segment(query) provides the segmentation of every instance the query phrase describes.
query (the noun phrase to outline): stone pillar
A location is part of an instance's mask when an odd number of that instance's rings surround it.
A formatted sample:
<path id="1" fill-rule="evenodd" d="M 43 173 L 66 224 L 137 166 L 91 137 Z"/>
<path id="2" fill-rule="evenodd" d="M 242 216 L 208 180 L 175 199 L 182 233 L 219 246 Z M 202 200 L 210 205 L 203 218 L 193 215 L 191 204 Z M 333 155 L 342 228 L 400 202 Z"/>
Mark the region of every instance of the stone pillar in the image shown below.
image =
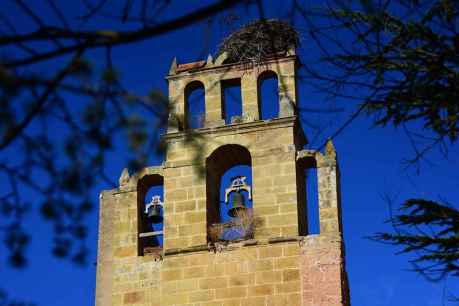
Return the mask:
<path id="1" fill-rule="evenodd" d="M 112 306 L 113 280 L 114 273 L 113 270 L 113 244 L 114 210 L 110 208 L 114 205 L 113 191 L 103 191 L 100 195 L 99 220 L 99 234 L 98 247 L 96 293 L 96 306 Z"/>
<path id="2" fill-rule="evenodd" d="M 154 280 L 159 273 L 148 273 L 151 267 L 147 267 L 143 264 L 155 260 L 154 256 L 139 256 L 139 229 L 138 216 L 144 212 L 138 208 L 137 186 L 140 179 L 147 175 L 154 174 L 162 175 L 162 169 L 158 167 L 148 167 L 130 177 L 125 169 L 120 178 L 120 188 L 109 191 L 104 191 L 100 197 L 99 239 L 97 268 L 96 301 L 96 306 L 112 306 L 117 305 L 140 304 L 144 305 L 151 298 L 150 294 L 155 292 L 157 286 Z M 134 268 L 137 275 L 133 278 Z"/>
<path id="3" fill-rule="evenodd" d="M 298 221 L 297 204 L 295 150 L 290 150 L 288 146 L 279 146 L 279 148 L 254 153 L 252 157 L 253 202 L 254 208 L 254 214 L 262 220 L 262 225 L 260 231 L 256 233 L 256 238 L 265 238 L 298 236 Z"/>
<path id="4" fill-rule="evenodd" d="M 258 120 L 260 119 L 258 103 L 258 91 L 257 76 L 254 71 L 249 71 L 242 76 L 241 81 L 242 108 L 243 121 L 248 122 Z"/>
<path id="5" fill-rule="evenodd" d="M 185 97 L 184 88 L 182 82 L 178 80 L 171 79 L 167 82 L 169 82 L 169 102 L 172 112 L 169 118 L 168 130 L 166 131 L 169 133 L 178 132 L 179 128 L 183 128 L 185 123 Z"/>
<path id="6" fill-rule="evenodd" d="M 289 61 L 287 62 L 282 62 L 279 66 L 278 83 L 279 81 L 279 117 L 289 117 L 295 115 L 296 100 L 296 96 L 295 61 Z"/>
<path id="7" fill-rule="evenodd" d="M 217 77 L 211 75 L 205 78 L 205 127 L 213 127 L 217 126 L 224 125 L 224 122 L 222 114 L 222 97 L 221 80 Z"/>
<path id="8" fill-rule="evenodd" d="M 164 201 L 165 203 L 163 212 L 164 216 L 164 248 L 166 251 L 170 249 L 183 248 L 207 244 L 206 211 L 206 201 L 205 178 L 196 171 L 197 165 L 193 165 L 189 162 L 180 166 L 178 163 L 166 163 L 164 181 Z"/>
<path id="9" fill-rule="evenodd" d="M 325 155 L 318 153 L 316 155 L 317 168 L 319 201 L 320 234 L 334 233 L 341 233 L 340 220 L 340 206 L 339 183 L 339 174 L 337 165 L 335 149 L 331 140 L 327 142 Z"/>

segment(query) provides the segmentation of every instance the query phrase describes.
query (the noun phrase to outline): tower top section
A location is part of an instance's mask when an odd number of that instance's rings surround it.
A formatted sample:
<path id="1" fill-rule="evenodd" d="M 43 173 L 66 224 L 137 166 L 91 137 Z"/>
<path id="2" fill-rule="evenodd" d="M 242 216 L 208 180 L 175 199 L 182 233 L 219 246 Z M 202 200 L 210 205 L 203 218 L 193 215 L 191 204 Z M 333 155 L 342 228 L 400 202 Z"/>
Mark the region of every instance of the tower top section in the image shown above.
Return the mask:
<path id="1" fill-rule="evenodd" d="M 298 37 L 296 31 L 287 24 L 276 20 L 268 20 L 251 23 L 231 35 L 223 41 L 215 59 L 209 54 L 208 59 L 187 63 L 179 63 L 176 58 L 172 61 L 167 78 L 169 85 L 169 102 L 171 106 L 171 112 L 168 133 L 174 133 L 189 129 L 196 129 L 196 125 L 190 124 L 190 118 L 193 114 L 190 105 L 190 97 L 196 89 L 201 90 L 205 109 L 199 120 L 198 128 L 212 128 L 232 124 L 240 124 L 267 119 L 275 119 L 295 116 L 297 99 L 295 75 L 297 59 L 295 49 L 298 45 Z M 261 113 L 263 101 L 260 88 L 263 81 L 268 78 L 275 78 L 277 82 L 276 105 L 276 114 L 270 118 L 265 118 Z M 228 118 L 229 107 L 225 91 L 226 87 L 240 87 L 240 104 L 241 113 L 233 118 Z"/>

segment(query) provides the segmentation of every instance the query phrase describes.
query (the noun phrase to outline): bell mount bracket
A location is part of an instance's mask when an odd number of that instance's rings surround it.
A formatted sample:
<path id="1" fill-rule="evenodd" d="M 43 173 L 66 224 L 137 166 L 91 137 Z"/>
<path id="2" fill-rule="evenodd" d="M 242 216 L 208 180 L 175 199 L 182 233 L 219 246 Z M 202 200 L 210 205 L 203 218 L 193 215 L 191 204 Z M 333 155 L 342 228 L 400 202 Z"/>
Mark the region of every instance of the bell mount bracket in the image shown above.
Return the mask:
<path id="1" fill-rule="evenodd" d="M 146 214 L 148 213 L 148 209 L 153 206 L 158 206 L 163 207 L 163 202 L 161 202 L 161 200 L 160 195 L 153 195 L 151 200 L 150 202 L 146 204 L 144 213 Z"/>
<path id="2" fill-rule="evenodd" d="M 246 178 L 245 176 L 237 176 L 231 179 L 232 181 L 230 187 L 225 189 L 225 203 L 228 203 L 229 198 L 229 194 L 232 192 L 239 192 L 240 190 L 244 190 L 248 192 L 248 199 L 251 200 L 252 196 L 251 187 L 245 182 Z"/>

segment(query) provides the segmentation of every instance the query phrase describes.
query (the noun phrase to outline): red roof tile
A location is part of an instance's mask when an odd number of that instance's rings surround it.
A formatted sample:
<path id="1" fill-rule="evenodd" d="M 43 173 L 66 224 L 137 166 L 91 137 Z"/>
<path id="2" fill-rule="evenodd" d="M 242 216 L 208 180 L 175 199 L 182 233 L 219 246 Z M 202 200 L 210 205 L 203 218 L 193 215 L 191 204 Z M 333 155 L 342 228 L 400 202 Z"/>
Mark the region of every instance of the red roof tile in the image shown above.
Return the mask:
<path id="1" fill-rule="evenodd" d="M 191 62 L 192 63 L 179 64 L 176 71 L 179 72 L 183 72 L 188 70 L 197 69 L 202 67 L 205 66 L 206 62 L 206 61 L 201 60 L 203 61 Z"/>

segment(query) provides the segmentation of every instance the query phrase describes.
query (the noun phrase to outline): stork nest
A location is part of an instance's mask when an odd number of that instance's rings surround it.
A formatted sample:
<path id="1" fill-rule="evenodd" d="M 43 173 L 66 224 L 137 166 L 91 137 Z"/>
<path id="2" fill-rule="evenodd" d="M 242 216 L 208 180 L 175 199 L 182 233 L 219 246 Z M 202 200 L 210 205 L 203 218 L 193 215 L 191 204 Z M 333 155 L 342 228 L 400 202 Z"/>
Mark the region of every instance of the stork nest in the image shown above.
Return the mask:
<path id="1" fill-rule="evenodd" d="M 299 46 L 299 34 L 293 27 L 286 22 L 273 19 L 271 20 L 261 20 L 250 23 L 230 35 L 220 44 L 217 56 L 225 52 L 228 56 L 224 63 L 250 62 L 255 64 L 259 64 L 265 60 L 276 55 L 285 54 L 288 50 Z"/>

